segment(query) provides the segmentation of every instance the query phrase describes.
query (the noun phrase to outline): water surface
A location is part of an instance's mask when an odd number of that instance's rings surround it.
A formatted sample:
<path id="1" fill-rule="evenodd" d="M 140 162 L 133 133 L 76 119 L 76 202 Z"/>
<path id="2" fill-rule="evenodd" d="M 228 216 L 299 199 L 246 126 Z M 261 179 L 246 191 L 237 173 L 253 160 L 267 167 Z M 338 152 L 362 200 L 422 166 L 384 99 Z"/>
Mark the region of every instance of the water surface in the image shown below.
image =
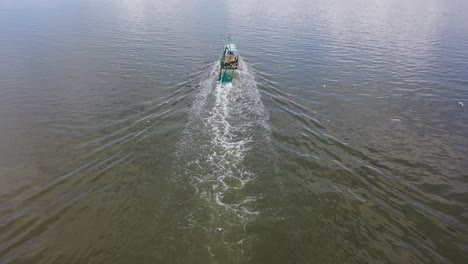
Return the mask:
<path id="1" fill-rule="evenodd" d="M 0 263 L 465 263 L 468 252 L 468 22 L 466 1 L 336 0 L 223 1 L 205 0 L 175 1 L 145 0 L 4 0 L 0 2 L 0 236 Z M 224 39 L 230 32 L 243 60 L 232 84 L 224 87 L 217 84 L 218 62 Z"/>

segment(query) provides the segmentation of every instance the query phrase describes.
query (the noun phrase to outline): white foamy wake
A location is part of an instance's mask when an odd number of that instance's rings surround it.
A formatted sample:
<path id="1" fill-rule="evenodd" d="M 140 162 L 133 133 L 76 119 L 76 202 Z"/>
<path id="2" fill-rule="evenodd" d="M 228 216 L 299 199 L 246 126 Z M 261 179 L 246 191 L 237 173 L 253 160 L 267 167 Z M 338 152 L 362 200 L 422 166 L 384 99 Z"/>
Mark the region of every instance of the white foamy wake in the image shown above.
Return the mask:
<path id="1" fill-rule="evenodd" d="M 245 189 L 246 185 L 255 179 L 256 174 L 247 168 L 244 161 L 252 149 L 269 142 L 268 114 L 261 100 L 260 95 L 253 77 L 249 74 L 247 65 L 241 61 L 240 68 L 236 73 L 232 84 L 220 85 L 217 81 L 219 66 L 214 66 L 210 74 L 201 81 L 199 90 L 189 114 L 189 121 L 181 143 L 178 149 L 178 164 L 180 173 L 177 178 L 187 181 L 203 199 L 214 202 L 219 207 L 235 213 L 240 217 L 256 214 L 251 205 L 257 199 L 256 195 L 249 194 Z"/>

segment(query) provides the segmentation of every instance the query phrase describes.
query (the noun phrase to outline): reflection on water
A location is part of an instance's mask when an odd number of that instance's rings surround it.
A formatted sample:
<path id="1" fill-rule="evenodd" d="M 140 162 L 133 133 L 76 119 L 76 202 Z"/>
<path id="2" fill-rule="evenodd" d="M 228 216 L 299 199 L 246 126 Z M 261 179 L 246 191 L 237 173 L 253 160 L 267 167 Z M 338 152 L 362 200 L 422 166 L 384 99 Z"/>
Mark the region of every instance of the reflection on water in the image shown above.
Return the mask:
<path id="1" fill-rule="evenodd" d="M 468 91 L 468 19 L 462 12 L 468 8 L 466 1 L 368 1 L 249 1 L 223 2 L 211 0 L 175 1 L 48 0 L 34 1 L 1 1 L 0 6 L 0 81 L 0 263 L 302 263 L 381 262 L 404 263 L 463 263 L 468 247 L 467 119 Z M 232 85 L 222 87 L 217 83 L 218 63 L 225 33 L 232 33 L 243 61 Z"/>

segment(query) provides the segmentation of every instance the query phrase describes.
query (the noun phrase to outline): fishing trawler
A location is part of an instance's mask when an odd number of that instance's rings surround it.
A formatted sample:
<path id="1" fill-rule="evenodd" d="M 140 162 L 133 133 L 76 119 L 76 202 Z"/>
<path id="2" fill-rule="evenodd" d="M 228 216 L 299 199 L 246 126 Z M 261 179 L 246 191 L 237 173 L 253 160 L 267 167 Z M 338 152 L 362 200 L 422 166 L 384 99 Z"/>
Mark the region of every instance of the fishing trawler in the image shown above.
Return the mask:
<path id="1" fill-rule="evenodd" d="M 231 43 L 232 44 L 226 44 L 224 47 L 223 55 L 221 57 L 220 61 L 221 67 L 219 77 L 219 81 L 222 85 L 223 84 L 231 83 L 234 77 L 235 70 L 238 69 L 238 59 L 239 61 L 236 45 Z"/>

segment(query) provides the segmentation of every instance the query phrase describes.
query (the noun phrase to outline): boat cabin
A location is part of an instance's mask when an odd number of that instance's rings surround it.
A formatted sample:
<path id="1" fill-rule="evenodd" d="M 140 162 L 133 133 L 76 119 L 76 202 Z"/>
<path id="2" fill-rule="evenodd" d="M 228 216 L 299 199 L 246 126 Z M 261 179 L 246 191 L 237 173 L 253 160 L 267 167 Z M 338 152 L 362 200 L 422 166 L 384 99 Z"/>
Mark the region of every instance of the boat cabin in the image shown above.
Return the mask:
<path id="1" fill-rule="evenodd" d="M 221 61 L 221 65 L 223 69 L 238 69 L 238 56 L 236 46 L 233 44 L 227 44 L 229 45 L 225 45 L 225 47 L 223 55 Z"/>

